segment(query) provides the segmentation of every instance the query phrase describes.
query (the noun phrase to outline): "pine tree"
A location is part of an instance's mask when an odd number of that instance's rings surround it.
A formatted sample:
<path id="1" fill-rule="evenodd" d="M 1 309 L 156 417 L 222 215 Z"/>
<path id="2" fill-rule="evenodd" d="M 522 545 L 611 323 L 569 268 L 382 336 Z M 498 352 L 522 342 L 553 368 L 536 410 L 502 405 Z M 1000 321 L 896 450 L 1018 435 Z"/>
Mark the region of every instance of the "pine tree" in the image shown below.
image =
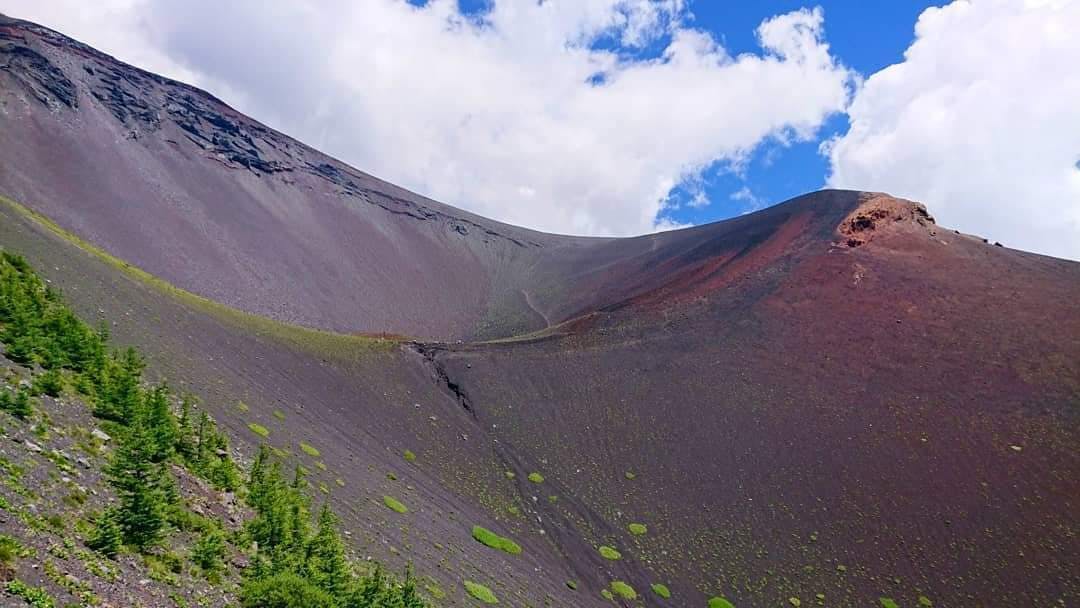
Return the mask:
<path id="1" fill-rule="evenodd" d="M 166 462 L 157 459 L 159 450 L 156 434 L 150 424 L 152 419 L 145 403 L 138 403 L 127 429 L 119 436 L 118 445 L 105 472 L 116 489 L 120 504 L 117 514 L 117 520 L 126 542 L 142 550 L 156 543 L 161 537 L 166 521 L 166 509 L 175 493 L 175 488 Z"/>
<path id="2" fill-rule="evenodd" d="M 112 510 L 106 510 L 96 520 L 93 534 L 87 542 L 88 547 L 110 558 L 117 554 L 122 544 L 122 531 L 117 521 L 117 513 Z"/>
<path id="3" fill-rule="evenodd" d="M 224 535 L 218 530 L 214 529 L 206 533 L 197 541 L 192 550 L 191 558 L 204 572 L 209 577 L 214 578 L 222 566 L 222 560 L 226 548 Z"/>
<path id="4" fill-rule="evenodd" d="M 334 597 L 344 597 L 349 587 L 352 576 L 352 572 L 346 557 L 345 548 L 337 530 L 338 519 L 325 503 L 318 514 L 317 531 L 308 544 L 307 570 L 308 579 Z"/>
<path id="5" fill-rule="evenodd" d="M 191 466 L 196 465 L 197 447 L 195 433 L 191 418 L 191 409 L 194 402 L 194 398 L 190 396 L 185 396 L 182 401 L 181 412 L 177 424 L 177 437 L 175 445 L 175 450 L 183 462 Z"/>
<path id="6" fill-rule="evenodd" d="M 168 387 L 163 384 L 154 388 L 145 394 L 142 405 L 148 418 L 146 424 L 149 429 L 153 444 L 153 461 L 159 463 L 167 461 L 173 455 L 178 434 L 177 424 L 170 408 Z"/>

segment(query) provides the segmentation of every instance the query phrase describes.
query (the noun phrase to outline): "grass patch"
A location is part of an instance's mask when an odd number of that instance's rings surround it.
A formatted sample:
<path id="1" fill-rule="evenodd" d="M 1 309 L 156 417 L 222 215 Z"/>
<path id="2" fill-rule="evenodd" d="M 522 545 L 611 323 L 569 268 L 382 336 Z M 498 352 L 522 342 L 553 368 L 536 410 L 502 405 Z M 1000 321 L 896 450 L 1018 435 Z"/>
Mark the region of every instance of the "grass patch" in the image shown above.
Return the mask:
<path id="1" fill-rule="evenodd" d="M 613 548 L 608 546 L 600 546 L 598 550 L 601 556 L 609 560 L 618 560 L 622 557 L 620 552 Z"/>
<path id="2" fill-rule="evenodd" d="M 252 432 L 259 436 L 264 438 L 268 438 L 270 434 L 269 430 L 264 426 L 257 423 L 248 423 L 247 428 Z"/>
<path id="3" fill-rule="evenodd" d="M 652 591 L 658 596 L 665 599 L 669 599 L 671 597 L 671 593 L 667 586 L 661 583 L 655 583 L 651 585 Z"/>
<path id="4" fill-rule="evenodd" d="M 466 580 L 462 582 L 469 595 L 483 603 L 488 604 L 494 604 L 498 603 L 498 600 L 494 593 L 486 586 L 470 581 Z"/>
<path id="5" fill-rule="evenodd" d="M 472 535 L 475 540 L 489 547 L 503 551 L 509 554 L 516 555 L 522 553 L 522 548 L 516 543 L 510 539 L 499 535 L 478 525 L 474 525 L 472 529 Z"/>
<path id="6" fill-rule="evenodd" d="M 314 458 L 318 458 L 320 455 L 320 451 L 313 446 L 303 441 L 302 440 L 299 444 L 301 450 L 306 454 Z"/>
<path id="7" fill-rule="evenodd" d="M 347 361 L 361 360 L 367 353 L 390 350 L 401 342 L 401 338 L 368 336 L 352 334 L 340 334 L 281 322 L 236 309 L 180 288 L 138 267 L 115 256 L 61 227 L 49 218 L 7 197 L 0 196 L 0 202 L 22 217 L 37 224 L 55 235 L 88 253 L 131 278 L 192 307 L 233 325 L 245 329 L 260 338 L 270 338 L 317 355 L 328 356 Z"/>
<path id="8" fill-rule="evenodd" d="M 708 602 L 708 608 L 735 608 L 733 604 L 725 598 L 719 597 L 712 597 Z"/>
<path id="9" fill-rule="evenodd" d="M 406 461 L 411 463 L 416 461 L 416 454 L 410 450 L 406 449 L 403 453 L 403 457 Z"/>
<path id="10" fill-rule="evenodd" d="M 631 523 L 628 527 L 631 534 L 639 536 L 647 534 L 647 528 L 644 524 L 636 523 Z"/>
<path id="11" fill-rule="evenodd" d="M 408 508 L 404 504 L 392 497 L 388 496 L 384 496 L 383 501 L 384 505 L 390 509 L 400 514 L 404 514 L 408 512 Z"/>
<path id="12" fill-rule="evenodd" d="M 528 475 L 528 481 L 539 484 L 544 482 L 544 476 L 537 472 L 533 472 Z"/>
<path id="13" fill-rule="evenodd" d="M 627 600 L 633 600 L 637 599 L 637 592 L 629 585 L 622 581 L 613 581 L 610 586 L 614 595 Z"/>

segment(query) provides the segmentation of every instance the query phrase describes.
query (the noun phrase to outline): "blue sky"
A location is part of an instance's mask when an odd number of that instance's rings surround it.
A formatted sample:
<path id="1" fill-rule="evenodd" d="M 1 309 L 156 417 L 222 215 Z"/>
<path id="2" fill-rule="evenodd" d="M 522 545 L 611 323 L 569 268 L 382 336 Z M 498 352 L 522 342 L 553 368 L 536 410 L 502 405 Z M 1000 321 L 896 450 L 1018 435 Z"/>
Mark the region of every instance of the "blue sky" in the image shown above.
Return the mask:
<path id="1" fill-rule="evenodd" d="M 823 0 L 811 3 L 797 0 L 763 0 L 755 2 L 740 2 L 724 0 L 700 0 L 689 3 L 694 18 L 688 25 L 708 31 L 733 55 L 762 52 L 754 31 L 766 18 L 812 6 L 822 7 L 825 18 L 825 36 L 835 56 L 848 67 L 865 77 L 902 60 L 904 52 L 913 41 L 916 20 L 926 8 L 944 3 L 925 0 L 890 0 L 883 2 L 852 0 Z M 676 187 L 671 195 L 673 205 L 661 213 L 662 217 L 679 224 L 698 224 L 728 218 L 822 188 L 829 172 L 829 160 L 818 150 L 823 141 L 846 132 L 850 126 L 846 114 L 836 113 L 826 120 L 813 141 L 784 143 L 770 140 L 758 146 L 747 163 L 735 170 L 727 163 L 719 163 L 704 174 L 703 187 L 710 204 L 703 206 L 685 204 L 695 196 L 684 187 Z M 621 51 L 636 58 L 657 57 L 670 41 L 670 37 L 660 37 L 644 48 L 629 50 L 620 48 L 616 40 L 601 41 L 597 46 Z M 491 8 L 490 0 L 458 0 L 461 12 L 478 16 Z M 424 6 L 428 0 L 409 0 L 413 5 Z"/>
<path id="2" fill-rule="evenodd" d="M 700 208 L 684 205 L 665 213 L 676 222 L 697 224 L 722 219 L 823 188 L 829 169 L 829 160 L 819 152 L 820 143 L 832 136 L 846 132 L 849 126 L 846 114 L 836 113 L 826 121 L 815 140 L 782 145 L 776 142 L 766 142 L 756 150 L 748 164 L 737 174 L 722 168 L 712 169 L 706 176 L 706 192 L 712 204 Z M 913 41 L 916 19 L 927 7 L 942 4 L 924 1 L 890 0 L 882 2 L 852 0 L 824 1 L 815 3 L 823 8 L 825 16 L 825 35 L 834 55 L 848 67 L 865 77 L 902 60 L 904 52 Z M 768 16 L 784 13 L 806 6 L 804 1 L 769 1 L 753 2 L 701 1 L 691 4 L 695 16 L 694 25 L 712 31 L 732 54 L 760 52 L 754 32 L 758 24 Z M 676 196 L 685 199 L 688 195 L 685 190 L 677 189 Z M 739 192 L 753 196 L 755 201 L 745 197 L 731 198 Z"/>

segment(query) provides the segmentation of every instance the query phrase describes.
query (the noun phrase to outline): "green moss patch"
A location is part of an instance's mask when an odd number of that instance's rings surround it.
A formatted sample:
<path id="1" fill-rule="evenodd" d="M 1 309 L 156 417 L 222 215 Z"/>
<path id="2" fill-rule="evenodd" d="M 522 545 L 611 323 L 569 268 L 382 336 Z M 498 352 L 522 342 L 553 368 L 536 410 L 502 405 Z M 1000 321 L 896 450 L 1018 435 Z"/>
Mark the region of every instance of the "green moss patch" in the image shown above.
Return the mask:
<path id="1" fill-rule="evenodd" d="M 479 542 L 489 547 L 503 551 L 509 554 L 516 555 L 522 553 L 522 548 L 516 543 L 510 539 L 499 535 L 478 525 L 472 527 L 472 537 Z"/>
<path id="2" fill-rule="evenodd" d="M 318 458 L 320 455 L 320 451 L 313 446 L 305 442 L 301 441 L 299 445 L 302 451 L 308 455 L 314 458 Z"/>
<path id="3" fill-rule="evenodd" d="M 470 581 L 466 580 L 462 582 L 469 595 L 483 603 L 488 604 L 494 604 L 498 603 L 498 600 L 494 593 L 486 586 Z"/>
<path id="4" fill-rule="evenodd" d="M 627 600 L 633 600 L 637 599 L 637 592 L 629 585 L 622 581 L 613 581 L 610 586 L 614 595 Z"/>
<path id="5" fill-rule="evenodd" d="M 528 481 L 539 484 L 544 482 L 544 476 L 537 472 L 533 472 L 528 475 Z"/>
<path id="6" fill-rule="evenodd" d="M 408 512 L 408 508 L 404 504 L 392 497 L 388 496 L 383 496 L 383 502 L 385 506 L 394 511 L 401 514 L 404 514 Z"/>
<path id="7" fill-rule="evenodd" d="M 257 423 L 248 423 L 247 428 L 252 432 L 261 437 L 265 438 L 269 437 L 270 433 L 268 429 L 264 426 Z"/>
<path id="8" fill-rule="evenodd" d="M 724 598 L 720 597 L 712 597 L 708 602 L 708 608 L 735 608 L 734 604 Z"/>
<path id="9" fill-rule="evenodd" d="M 631 523 L 628 527 L 629 531 L 633 534 L 639 536 L 647 534 L 648 529 L 644 524 L 636 523 Z"/>
<path id="10" fill-rule="evenodd" d="M 415 453 L 410 450 L 406 449 L 403 453 L 403 458 L 408 462 L 415 462 L 417 457 Z"/>
<path id="11" fill-rule="evenodd" d="M 601 556 L 609 560 L 618 560 L 622 557 L 621 553 L 617 550 L 611 547 L 607 546 L 600 546 L 598 550 Z"/>
<path id="12" fill-rule="evenodd" d="M 671 597 L 671 593 L 669 589 L 666 585 L 659 583 L 655 583 L 651 585 L 652 591 L 658 596 L 665 599 L 669 599 Z"/>

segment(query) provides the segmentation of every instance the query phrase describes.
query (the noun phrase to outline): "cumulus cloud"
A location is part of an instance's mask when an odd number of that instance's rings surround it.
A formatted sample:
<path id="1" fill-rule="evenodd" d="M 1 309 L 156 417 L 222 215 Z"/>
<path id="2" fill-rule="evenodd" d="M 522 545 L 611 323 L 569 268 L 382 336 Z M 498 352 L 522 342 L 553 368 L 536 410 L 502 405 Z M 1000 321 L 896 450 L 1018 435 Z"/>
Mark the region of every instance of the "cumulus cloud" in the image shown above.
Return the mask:
<path id="1" fill-rule="evenodd" d="M 677 186 L 695 183 L 709 166 L 737 164 L 766 139 L 803 140 L 811 138 L 827 116 L 843 109 L 850 94 L 852 74 L 829 53 L 821 10 L 802 10 L 766 19 L 757 30 L 760 52 L 733 56 L 711 34 L 692 27 L 692 13 L 682 0 L 495 0 L 484 14 L 462 14 L 454 0 L 433 0 L 420 7 L 399 0 L 237 1 L 106 0 L 107 19 L 80 0 L 49 1 L 4 0 L 0 10 L 60 29 L 119 56 L 210 89 L 243 111 L 361 169 L 439 199 L 497 219 L 545 230 L 582 234 L 630 234 L 674 226 L 665 214 Z"/>
<path id="2" fill-rule="evenodd" d="M 869 76 L 849 107 L 850 131 L 826 146 L 832 168 L 829 184 L 840 187 L 882 190 L 927 203 L 941 223 L 981 235 L 1013 247 L 1080 260 L 1080 36 L 1080 2 L 1065 0 L 972 0 L 926 10 L 916 23 L 915 40 L 904 54 L 904 61 Z"/>

